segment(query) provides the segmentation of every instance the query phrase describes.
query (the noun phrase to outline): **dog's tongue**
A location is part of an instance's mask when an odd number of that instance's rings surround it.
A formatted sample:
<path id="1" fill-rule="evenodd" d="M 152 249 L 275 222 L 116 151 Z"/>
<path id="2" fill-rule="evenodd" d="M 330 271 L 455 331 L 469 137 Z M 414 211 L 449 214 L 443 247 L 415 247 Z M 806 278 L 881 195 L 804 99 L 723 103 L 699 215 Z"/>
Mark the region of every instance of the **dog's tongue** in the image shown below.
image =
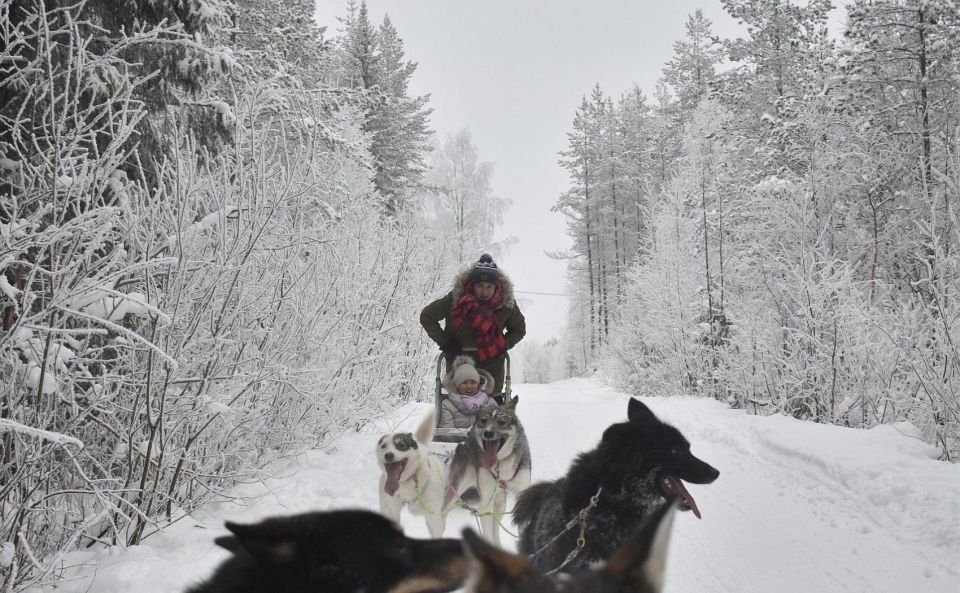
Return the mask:
<path id="1" fill-rule="evenodd" d="M 484 442 L 484 450 L 482 460 L 483 464 L 488 468 L 492 468 L 496 464 L 500 441 L 498 440 L 488 440 Z"/>
<path id="2" fill-rule="evenodd" d="M 400 478 L 407 462 L 386 463 L 384 464 L 386 472 L 386 478 L 384 486 L 384 490 L 388 495 L 393 496 L 398 489 L 400 484 Z"/>
<path id="3" fill-rule="evenodd" d="M 695 501 L 685 487 L 681 480 L 672 476 L 667 476 L 663 478 L 663 484 L 667 492 L 675 494 L 679 496 L 681 501 L 681 508 L 686 507 L 687 510 L 691 510 L 696 517 L 700 519 L 701 515 Z"/>

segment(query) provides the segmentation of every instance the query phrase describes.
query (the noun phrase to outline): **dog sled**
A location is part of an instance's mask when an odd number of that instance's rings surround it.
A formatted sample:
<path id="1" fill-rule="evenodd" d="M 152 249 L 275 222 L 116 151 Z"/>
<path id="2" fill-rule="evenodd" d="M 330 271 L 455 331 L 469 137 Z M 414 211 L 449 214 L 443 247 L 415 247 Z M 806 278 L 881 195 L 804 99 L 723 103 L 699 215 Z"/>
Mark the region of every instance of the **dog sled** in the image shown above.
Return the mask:
<path id="1" fill-rule="evenodd" d="M 441 352 L 436 359 L 435 392 L 435 411 L 437 422 L 433 439 L 434 442 L 449 443 L 460 443 L 464 441 L 469 430 L 457 428 L 440 426 L 441 408 L 444 399 L 449 396 L 443 385 L 443 378 L 446 373 L 445 355 Z M 502 401 L 507 401 L 511 396 L 511 379 L 509 354 L 505 353 L 505 369 L 503 390 L 492 395 Z"/>

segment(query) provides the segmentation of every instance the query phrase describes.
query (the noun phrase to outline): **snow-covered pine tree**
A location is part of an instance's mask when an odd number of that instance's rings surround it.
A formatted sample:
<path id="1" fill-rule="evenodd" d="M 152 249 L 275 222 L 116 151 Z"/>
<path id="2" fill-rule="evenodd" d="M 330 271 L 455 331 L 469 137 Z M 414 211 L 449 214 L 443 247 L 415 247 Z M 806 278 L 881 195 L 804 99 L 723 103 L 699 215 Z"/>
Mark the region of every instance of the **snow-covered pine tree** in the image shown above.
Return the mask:
<path id="1" fill-rule="evenodd" d="M 621 159 L 624 172 L 628 205 L 624 206 L 625 213 L 624 222 L 626 226 L 624 251 L 628 262 L 638 253 L 642 253 L 649 234 L 650 212 L 650 200 L 652 189 L 652 168 L 651 139 L 653 119 L 651 109 L 647 103 L 647 98 L 638 86 L 634 85 L 620 100 L 617 107 L 618 126 L 622 136 L 622 150 Z"/>
<path id="2" fill-rule="evenodd" d="M 718 147 L 723 130 L 729 126 L 729 116 L 720 105 L 705 102 L 710 96 L 718 65 L 722 59 L 722 48 L 712 35 L 711 23 L 699 9 L 686 22 L 686 39 L 674 44 L 674 55 L 664 68 L 664 81 L 670 85 L 676 98 L 675 114 L 677 127 L 683 137 L 683 151 L 678 163 L 677 177 L 683 182 L 684 199 L 691 207 L 691 213 L 698 210 L 699 251 L 702 259 L 705 303 L 699 321 L 710 326 L 702 337 L 703 344 L 715 349 L 725 339 L 727 320 L 724 313 L 723 238 L 724 195 L 728 190 L 725 183 L 728 165 Z M 711 367 L 717 365 L 715 357 L 707 357 L 713 360 L 704 366 L 706 374 L 712 374 Z M 713 386 L 712 378 L 704 381 L 704 387 Z"/>
<path id="3" fill-rule="evenodd" d="M 830 45 L 826 26 L 830 0 L 810 0 L 803 6 L 784 0 L 723 0 L 724 9 L 747 28 L 746 36 L 724 42 L 728 59 L 739 65 L 717 79 L 718 96 L 725 105 L 741 117 L 737 130 L 730 130 L 731 138 L 741 138 L 745 141 L 736 147 L 745 165 L 749 165 L 749 176 L 743 180 L 749 184 L 786 171 L 802 172 L 807 164 L 796 153 L 784 137 L 789 134 L 798 109 L 809 94 L 822 91 L 824 84 L 821 66 Z"/>
<path id="4" fill-rule="evenodd" d="M 409 81 L 416 69 L 416 63 L 406 60 L 402 40 L 387 15 L 378 30 L 370 21 L 366 5 L 362 0 L 359 7 L 351 0 L 340 39 L 341 65 L 341 77 L 350 87 L 361 89 L 370 95 L 365 113 L 364 132 L 370 135 L 375 169 L 375 185 L 383 198 L 385 214 L 395 216 L 409 200 L 406 190 L 417 186 L 426 170 L 425 158 L 431 147 L 429 141 L 430 134 L 428 118 L 432 110 L 428 107 L 429 95 L 414 97 L 408 95 Z"/>
<path id="5" fill-rule="evenodd" d="M 310 0 L 277 0 L 267 3 L 254 0 L 234 0 L 230 27 L 223 30 L 220 35 L 236 52 L 248 52 L 251 59 L 244 60 L 245 77 L 236 79 L 250 81 L 278 78 L 306 90 L 318 89 L 331 68 L 331 42 L 324 37 L 325 28 L 318 25 L 312 17 L 314 3 Z"/>
<path id="6" fill-rule="evenodd" d="M 596 270 L 599 254 L 596 238 L 595 210 L 592 193 L 597 191 L 596 186 L 599 168 L 596 146 L 599 140 L 591 106 L 585 96 L 576 112 L 571 130 L 568 134 L 569 149 L 560 153 L 560 165 L 566 169 L 572 186 L 558 199 L 552 210 L 561 213 L 567 218 L 567 231 L 573 241 L 570 253 L 560 256 L 571 260 L 568 268 L 574 290 L 574 299 L 582 305 L 582 314 L 575 317 L 583 320 L 585 324 L 574 324 L 572 330 L 583 332 L 583 343 L 588 344 L 586 361 L 591 361 L 600 345 L 600 314 L 599 279 Z"/>
<path id="7" fill-rule="evenodd" d="M 712 84 L 716 77 L 716 69 L 723 58 L 723 51 L 712 33 L 712 22 L 703 15 L 702 10 L 698 9 L 688 17 L 686 25 L 686 39 L 674 43 L 672 57 L 663 70 L 664 81 L 673 89 L 673 93 L 679 103 L 678 108 L 681 123 L 689 119 L 690 114 L 703 99 L 707 98 L 712 89 Z"/>
<path id="8" fill-rule="evenodd" d="M 612 166 L 609 147 L 613 138 L 611 133 L 612 115 L 608 99 L 597 83 L 591 93 L 588 112 L 594 140 L 591 148 L 595 174 L 589 209 L 592 219 L 591 223 L 595 257 L 593 256 L 596 293 L 597 313 L 597 327 L 598 345 L 603 346 L 608 339 L 614 298 L 611 294 L 616 282 L 613 249 L 615 237 L 611 227 L 612 217 L 612 197 L 616 195 L 616 179 L 612 176 L 617 167 Z"/>
<path id="9" fill-rule="evenodd" d="M 665 81 L 661 78 L 657 83 L 653 97 L 655 102 L 652 109 L 654 115 L 650 127 L 650 151 L 652 164 L 651 173 L 651 190 L 655 193 L 663 193 L 670 182 L 675 170 L 676 162 L 680 155 L 682 140 L 680 132 L 680 127 L 676 125 L 677 117 L 677 103 L 671 93 Z"/>

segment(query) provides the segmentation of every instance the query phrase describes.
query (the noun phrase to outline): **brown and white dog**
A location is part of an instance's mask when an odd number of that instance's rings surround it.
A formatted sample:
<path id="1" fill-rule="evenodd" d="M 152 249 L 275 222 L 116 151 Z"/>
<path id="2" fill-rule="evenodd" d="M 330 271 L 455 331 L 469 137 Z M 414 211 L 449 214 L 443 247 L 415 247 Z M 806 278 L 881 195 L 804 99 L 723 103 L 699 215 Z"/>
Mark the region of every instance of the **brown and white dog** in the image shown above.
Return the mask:
<path id="1" fill-rule="evenodd" d="M 431 537 L 440 538 L 445 528 L 444 496 L 446 479 L 444 464 L 429 449 L 435 426 L 435 412 L 432 412 L 422 421 L 414 433 L 406 432 L 389 433 L 382 436 L 376 444 L 377 459 L 382 471 L 379 491 L 380 509 L 383 514 L 399 523 L 401 511 L 405 506 L 412 514 L 423 516 Z"/>

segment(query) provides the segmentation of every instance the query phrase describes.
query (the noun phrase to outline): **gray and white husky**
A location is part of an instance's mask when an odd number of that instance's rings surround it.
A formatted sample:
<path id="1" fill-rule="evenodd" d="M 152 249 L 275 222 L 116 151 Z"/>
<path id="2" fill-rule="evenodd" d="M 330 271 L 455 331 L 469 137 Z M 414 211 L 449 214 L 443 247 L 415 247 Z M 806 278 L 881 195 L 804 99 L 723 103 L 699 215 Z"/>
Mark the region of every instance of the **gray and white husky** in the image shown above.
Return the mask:
<path id="1" fill-rule="evenodd" d="M 521 423 L 516 413 L 518 398 L 514 397 L 499 407 L 492 405 L 484 407 L 478 412 L 476 422 L 468 433 L 465 441 L 457 446 L 449 468 L 449 487 L 444 505 L 446 509 L 453 498 L 461 497 L 471 489 L 475 489 L 477 494 L 476 510 L 479 517 L 481 530 L 484 537 L 496 544 L 500 544 L 500 526 L 506 507 L 507 492 L 516 496 L 531 483 L 531 457 L 528 441 Z"/>

